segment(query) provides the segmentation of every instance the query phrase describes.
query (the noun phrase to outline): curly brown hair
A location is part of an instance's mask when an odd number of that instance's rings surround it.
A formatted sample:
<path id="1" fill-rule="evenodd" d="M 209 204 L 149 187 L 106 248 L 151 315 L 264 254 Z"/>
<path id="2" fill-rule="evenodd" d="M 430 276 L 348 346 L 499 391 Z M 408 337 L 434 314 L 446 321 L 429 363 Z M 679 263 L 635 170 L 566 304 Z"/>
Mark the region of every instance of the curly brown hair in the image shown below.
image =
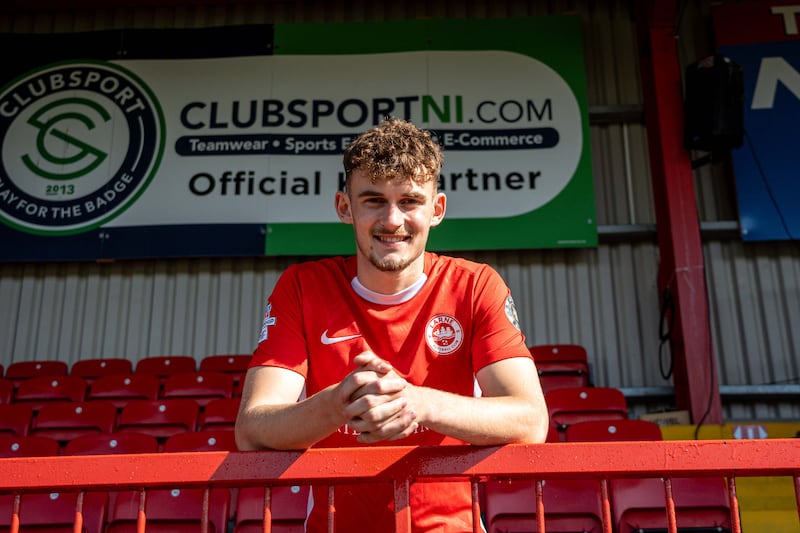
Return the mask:
<path id="1" fill-rule="evenodd" d="M 380 180 L 388 181 L 409 179 L 418 184 L 424 184 L 432 180 L 437 187 L 440 172 L 443 164 L 443 155 L 440 147 L 428 131 L 422 130 L 410 122 L 388 116 L 381 124 L 363 133 L 354 139 L 344 151 L 343 162 L 348 184 L 352 170 L 363 170 L 370 176 L 373 182 Z"/>

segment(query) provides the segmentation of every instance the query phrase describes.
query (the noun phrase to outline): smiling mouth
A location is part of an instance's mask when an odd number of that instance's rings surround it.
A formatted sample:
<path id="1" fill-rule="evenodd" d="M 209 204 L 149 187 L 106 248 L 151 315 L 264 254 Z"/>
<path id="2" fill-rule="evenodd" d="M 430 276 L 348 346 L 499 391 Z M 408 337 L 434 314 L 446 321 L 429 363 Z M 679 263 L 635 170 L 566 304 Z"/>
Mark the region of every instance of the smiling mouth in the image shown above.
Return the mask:
<path id="1" fill-rule="evenodd" d="M 379 241 L 386 244 L 393 244 L 403 242 L 410 240 L 411 236 L 409 235 L 375 235 L 375 238 Z"/>

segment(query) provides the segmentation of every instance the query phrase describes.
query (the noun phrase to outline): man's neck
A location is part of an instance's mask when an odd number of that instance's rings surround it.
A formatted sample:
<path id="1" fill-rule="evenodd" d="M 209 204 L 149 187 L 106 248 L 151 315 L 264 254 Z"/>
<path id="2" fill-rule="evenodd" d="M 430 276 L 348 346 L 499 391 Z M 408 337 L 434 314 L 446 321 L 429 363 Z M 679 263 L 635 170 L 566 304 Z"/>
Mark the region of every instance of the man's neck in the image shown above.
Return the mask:
<path id="1" fill-rule="evenodd" d="M 357 270 L 356 275 L 360 283 L 368 289 L 377 293 L 388 295 L 395 294 L 404 290 L 411 286 L 420 280 L 424 274 L 424 270 L 425 258 L 424 253 L 411 264 L 401 271 L 391 272 L 382 271 L 378 269 L 366 258 L 359 255 L 357 259 Z"/>

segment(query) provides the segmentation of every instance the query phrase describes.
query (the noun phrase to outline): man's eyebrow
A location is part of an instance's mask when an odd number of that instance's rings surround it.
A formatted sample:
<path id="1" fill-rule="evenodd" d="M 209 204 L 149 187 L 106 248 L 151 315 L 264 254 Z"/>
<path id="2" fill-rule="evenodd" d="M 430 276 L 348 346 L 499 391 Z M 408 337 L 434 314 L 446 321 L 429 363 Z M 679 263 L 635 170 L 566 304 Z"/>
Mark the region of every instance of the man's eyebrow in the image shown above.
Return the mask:
<path id="1" fill-rule="evenodd" d="M 384 193 L 378 191 L 372 190 L 367 189 L 367 190 L 362 191 L 356 196 L 361 197 L 380 197 L 385 196 Z"/>

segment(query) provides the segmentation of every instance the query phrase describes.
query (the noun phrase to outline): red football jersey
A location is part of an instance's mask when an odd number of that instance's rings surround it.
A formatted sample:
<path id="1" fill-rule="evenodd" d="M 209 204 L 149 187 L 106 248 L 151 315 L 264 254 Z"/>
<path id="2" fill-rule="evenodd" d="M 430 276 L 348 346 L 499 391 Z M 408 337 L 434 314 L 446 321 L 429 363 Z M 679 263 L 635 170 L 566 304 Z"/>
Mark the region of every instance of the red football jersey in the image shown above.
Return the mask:
<path id="1" fill-rule="evenodd" d="M 309 396 L 341 380 L 355 368 L 351 359 L 368 348 L 392 364 L 396 372 L 413 384 L 469 396 L 474 394 L 474 374 L 488 364 L 511 357 L 530 357 L 509 290 L 497 272 L 487 265 L 426 252 L 423 280 L 397 295 L 383 295 L 369 291 L 357 281 L 355 257 L 335 257 L 290 266 L 279 279 L 268 302 L 258 346 L 250 366 L 277 366 L 293 370 L 306 377 L 306 391 Z M 470 484 L 462 482 L 414 483 L 411 488 L 411 506 L 414 531 L 472 531 Z M 391 484 L 361 485 L 337 485 L 335 489 L 335 531 L 394 531 Z M 458 445 L 464 442 L 421 427 L 417 433 L 404 439 L 379 445 Z M 315 502 L 307 524 L 307 531 L 326 531 L 327 487 L 316 487 L 312 495 Z M 314 445 L 321 448 L 361 446 L 353 430 L 346 426 Z"/>

